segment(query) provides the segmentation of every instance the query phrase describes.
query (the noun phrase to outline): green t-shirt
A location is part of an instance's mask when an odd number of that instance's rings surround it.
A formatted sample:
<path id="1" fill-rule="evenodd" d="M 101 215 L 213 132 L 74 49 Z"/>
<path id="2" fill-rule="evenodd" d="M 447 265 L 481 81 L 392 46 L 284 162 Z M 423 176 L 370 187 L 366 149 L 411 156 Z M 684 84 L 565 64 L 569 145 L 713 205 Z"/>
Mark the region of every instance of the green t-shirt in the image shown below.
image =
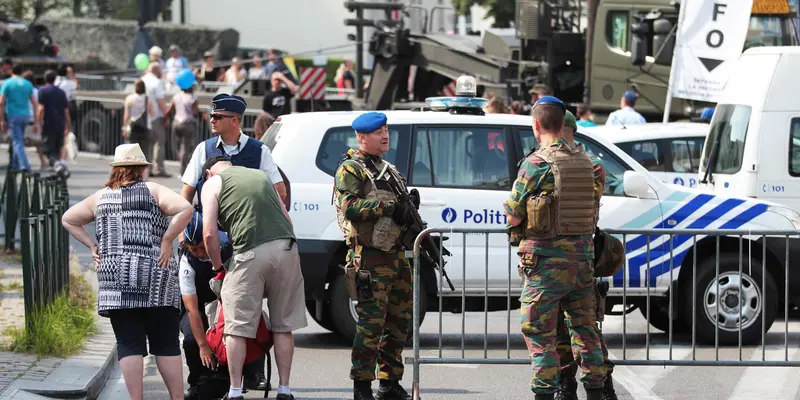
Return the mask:
<path id="1" fill-rule="evenodd" d="M 296 238 L 291 225 L 284 213 L 285 209 L 271 181 L 266 173 L 260 170 L 234 166 L 222 171 L 219 175 L 222 181 L 222 185 L 219 200 L 219 218 L 220 224 L 229 234 L 235 253 L 241 253 L 267 242 L 279 239 L 290 238 Z"/>

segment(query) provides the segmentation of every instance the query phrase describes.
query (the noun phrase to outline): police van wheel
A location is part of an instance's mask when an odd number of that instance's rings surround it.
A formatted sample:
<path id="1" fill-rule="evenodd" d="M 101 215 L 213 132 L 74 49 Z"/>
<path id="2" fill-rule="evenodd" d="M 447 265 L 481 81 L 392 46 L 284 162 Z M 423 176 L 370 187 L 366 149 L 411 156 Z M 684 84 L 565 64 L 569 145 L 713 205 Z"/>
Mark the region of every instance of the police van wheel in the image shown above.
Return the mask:
<path id="1" fill-rule="evenodd" d="M 760 260 L 743 258 L 741 280 L 739 276 L 739 254 L 722 254 L 719 259 L 719 277 L 716 276 L 716 259 L 712 257 L 705 260 L 697 267 L 696 301 L 692 305 L 692 286 L 690 282 L 684 289 L 687 308 L 684 314 L 689 327 L 692 327 L 692 306 L 696 315 L 697 338 L 701 342 L 714 345 L 717 330 L 720 345 L 735 346 L 739 344 L 739 330 L 741 325 L 742 345 L 759 343 L 762 337 L 761 326 L 764 318 L 764 328 L 768 332 L 776 317 L 778 305 L 777 286 L 768 270 L 765 283 L 762 279 L 762 265 Z"/>
<path id="2" fill-rule="evenodd" d="M 650 314 L 649 323 L 654 327 L 666 333 L 670 333 L 669 302 L 669 297 L 650 297 Z M 672 332 L 677 334 L 689 332 L 690 326 L 686 324 L 684 319 L 680 318 L 676 318 L 672 320 Z M 641 302 L 639 309 L 643 317 L 647 320 L 647 304 L 646 299 Z M 673 306 L 673 314 L 678 314 L 679 312 L 677 299 L 674 299 L 675 303 Z"/>
<path id="3" fill-rule="evenodd" d="M 326 302 L 323 306 L 322 318 L 318 319 L 316 316 L 316 300 L 306 300 L 306 306 L 307 310 L 312 319 L 323 328 L 330 331 L 335 332 L 335 326 L 329 309 L 330 309 L 329 305 Z"/>
<path id="4" fill-rule="evenodd" d="M 356 329 L 356 325 L 358 318 L 355 309 L 356 302 L 350 299 L 347 289 L 346 279 L 344 275 L 338 275 L 333 281 L 330 286 L 330 295 L 329 312 L 336 332 L 347 342 L 352 343 L 355 336 Z M 422 296 L 421 307 L 420 324 L 424 319 L 427 305 L 426 296 Z M 422 293 L 425 293 L 425 286 L 421 281 L 421 287 Z M 411 337 L 411 327 L 409 330 L 409 337 Z"/>

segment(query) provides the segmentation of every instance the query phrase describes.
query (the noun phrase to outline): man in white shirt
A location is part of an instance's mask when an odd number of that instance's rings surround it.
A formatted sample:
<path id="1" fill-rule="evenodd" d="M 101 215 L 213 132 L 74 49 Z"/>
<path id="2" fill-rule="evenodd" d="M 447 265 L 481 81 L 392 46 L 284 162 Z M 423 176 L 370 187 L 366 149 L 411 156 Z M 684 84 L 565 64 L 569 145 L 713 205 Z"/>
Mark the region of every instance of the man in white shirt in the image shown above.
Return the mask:
<path id="1" fill-rule="evenodd" d="M 166 81 L 173 85 L 176 84 L 176 79 L 177 75 L 181 70 L 189 68 L 189 64 L 187 59 L 181 55 L 181 50 L 178 46 L 173 44 L 169 48 L 171 57 L 165 62 Z"/>
<path id="2" fill-rule="evenodd" d="M 141 79 L 145 83 L 148 99 L 156 103 L 154 114 L 148 116 L 152 129 L 153 152 L 152 153 L 152 172 L 150 176 L 155 177 L 169 177 L 166 171 L 164 163 L 165 159 L 166 133 L 166 123 L 164 117 L 167 112 L 167 107 L 165 99 L 165 88 L 162 79 L 162 66 L 158 63 L 151 63 L 148 67 L 147 72 Z"/>
<path id="3" fill-rule="evenodd" d="M 637 92 L 630 90 L 624 93 L 620 102 L 620 109 L 611 113 L 606 121 L 606 125 L 625 125 L 642 124 L 646 123 L 645 118 L 634 109 L 638 96 Z"/>
<path id="4" fill-rule="evenodd" d="M 198 186 L 202 187 L 203 179 L 203 166 L 210 157 L 221 155 L 227 155 L 235 165 L 258 169 L 268 174 L 281 198 L 285 199 L 287 193 L 283 179 L 272 157 L 269 149 L 265 144 L 242 133 L 240 126 L 242 116 L 246 108 L 246 103 L 241 97 L 221 94 L 212 98 L 211 129 L 217 136 L 206 140 L 197 145 L 182 177 L 183 187 L 181 194 L 187 201 L 193 202 L 197 193 Z"/>

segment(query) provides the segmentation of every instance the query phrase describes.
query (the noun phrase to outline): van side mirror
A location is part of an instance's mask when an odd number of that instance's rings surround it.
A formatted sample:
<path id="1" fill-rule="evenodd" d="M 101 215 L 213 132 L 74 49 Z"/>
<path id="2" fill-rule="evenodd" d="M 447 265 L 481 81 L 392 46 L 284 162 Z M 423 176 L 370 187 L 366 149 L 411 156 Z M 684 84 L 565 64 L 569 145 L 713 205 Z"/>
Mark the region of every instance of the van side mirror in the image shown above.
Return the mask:
<path id="1" fill-rule="evenodd" d="M 652 197 L 647 179 L 643 174 L 635 171 L 625 171 L 623 178 L 623 189 L 626 196 L 641 198 L 648 198 Z"/>
<path id="2" fill-rule="evenodd" d="M 653 21 L 653 50 L 655 53 L 655 63 L 662 65 L 671 65 L 675 43 L 675 35 L 670 35 L 673 25 L 672 21 L 664 18 Z"/>
<path id="3" fill-rule="evenodd" d="M 631 61 L 633 66 L 642 66 L 646 64 L 646 58 L 648 51 L 648 36 L 650 29 L 649 25 L 645 19 L 639 19 L 638 21 L 631 24 L 632 39 L 631 46 Z"/>

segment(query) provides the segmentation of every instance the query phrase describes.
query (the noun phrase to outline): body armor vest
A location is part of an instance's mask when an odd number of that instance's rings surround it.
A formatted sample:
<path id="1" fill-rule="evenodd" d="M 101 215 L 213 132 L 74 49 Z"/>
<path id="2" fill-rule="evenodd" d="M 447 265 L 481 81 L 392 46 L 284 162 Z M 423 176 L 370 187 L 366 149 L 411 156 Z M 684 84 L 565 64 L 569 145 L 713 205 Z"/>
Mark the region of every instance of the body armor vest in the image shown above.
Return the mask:
<path id="1" fill-rule="evenodd" d="M 524 232 L 525 239 L 541 240 L 550 239 L 560 236 L 585 235 L 593 233 L 596 226 L 599 204 L 594 192 L 594 171 L 592 163 L 581 147 L 571 148 L 565 144 L 556 147 L 552 146 L 538 150 L 532 155 L 541 159 L 549 164 L 555 180 L 555 193 L 542 192 L 527 199 L 527 222 Z"/>
<path id="2" fill-rule="evenodd" d="M 349 248 L 358 245 L 376 248 L 382 251 L 390 251 L 399 243 L 399 239 L 403 229 L 395 223 L 391 216 L 382 216 L 376 220 L 358 221 L 350 221 L 346 219 L 338 201 L 335 204 L 339 226 L 344 234 Z M 396 196 L 384 182 L 375 180 L 377 174 L 370 170 L 363 161 L 350 159 L 361 167 L 368 179 L 365 185 L 365 199 L 385 202 L 398 200 Z M 399 171 L 390 163 L 383 161 L 378 167 L 379 172 L 387 163 L 389 167 L 386 172 L 394 174 L 398 181 L 401 182 Z"/>

